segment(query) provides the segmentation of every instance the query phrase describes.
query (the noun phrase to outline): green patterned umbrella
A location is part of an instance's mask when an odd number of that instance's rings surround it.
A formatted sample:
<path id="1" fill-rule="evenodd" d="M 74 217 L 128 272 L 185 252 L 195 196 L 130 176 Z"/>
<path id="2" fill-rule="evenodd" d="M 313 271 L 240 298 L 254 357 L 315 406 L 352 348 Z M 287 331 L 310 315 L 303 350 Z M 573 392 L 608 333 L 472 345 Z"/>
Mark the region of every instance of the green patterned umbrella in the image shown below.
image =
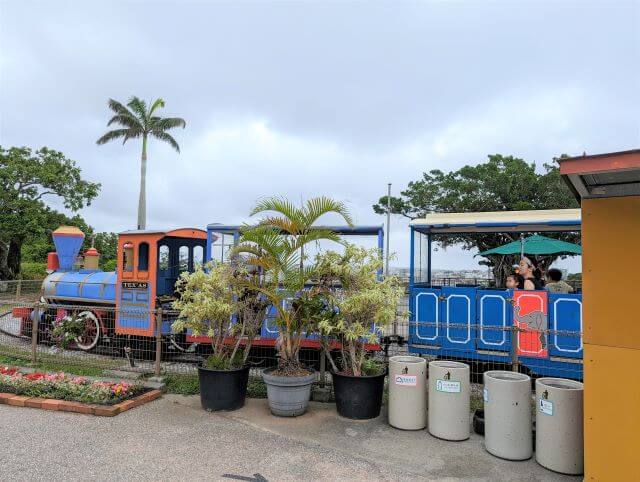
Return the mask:
<path id="1" fill-rule="evenodd" d="M 503 255 L 516 254 L 546 255 L 553 254 L 582 254 L 581 246 L 572 243 L 539 235 L 532 235 L 496 248 L 484 251 L 477 255 L 483 256 L 491 254 L 499 254 Z"/>

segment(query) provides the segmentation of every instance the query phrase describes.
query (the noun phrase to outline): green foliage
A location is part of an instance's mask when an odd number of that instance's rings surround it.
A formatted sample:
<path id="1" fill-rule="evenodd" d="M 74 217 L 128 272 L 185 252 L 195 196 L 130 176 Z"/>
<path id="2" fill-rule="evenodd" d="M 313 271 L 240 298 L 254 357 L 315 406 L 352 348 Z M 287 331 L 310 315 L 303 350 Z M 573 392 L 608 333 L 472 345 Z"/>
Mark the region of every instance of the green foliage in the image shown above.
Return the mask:
<path id="1" fill-rule="evenodd" d="M 379 250 L 359 247 L 345 243 L 344 254 L 331 251 L 318 254 L 316 260 L 317 289 L 323 293 L 332 309 L 328 311 L 331 315 L 319 322 L 319 329 L 321 333 L 341 343 L 342 371 L 358 376 L 364 375 L 363 364 L 367 370 L 375 366 L 366 361 L 365 342 L 376 343 L 379 330 L 395 320 L 398 303 L 404 294 L 403 286 L 398 278 L 389 276 L 379 279 L 378 274 L 383 265 Z M 334 369 L 338 369 L 332 359 L 330 359 Z"/>
<path id="2" fill-rule="evenodd" d="M 123 144 L 130 139 L 142 138 L 141 170 L 140 193 L 138 211 L 138 229 L 146 229 L 146 181 L 147 147 L 148 138 L 152 137 L 167 143 L 179 153 L 180 148 L 177 142 L 167 131 L 178 127 L 186 128 L 186 121 L 181 118 L 162 118 L 157 115 L 156 110 L 165 107 L 165 101 L 160 98 L 156 99 L 148 108 L 146 102 L 135 96 L 129 100 L 126 106 L 113 99 L 109 99 L 108 107 L 114 114 L 107 124 L 108 127 L 113 124 L 120 125 L 118 129 L 110 130 L 97 140 L 98 146 L 114 140 L 123 140 Z"/>
<path id="3" fill-rule="evenodd" d="M 301 308 L 309 306 L 303 299 L 290 304 L 289 300 L 300 298 L 306 284 L 314 277 L 314 266 L 305 266 L 304 248 L 310 243 L 321 240 L 341 241 L 339 236 L 330 230 L 316 227 L 315 223 L 326 214 L 333 213 L 339 215 L 347 224 L 352 225 L 352 219 L 344 204 L 326 197 L 311 198 L 300 207 L 283 198 L 273 197 L 259 201 L 250 214 L 268 213 L 255 225 L 248 227 L 243 231 L 239 244 L 231 253 L 235 256 L 243 256 L 248 264 L 261 270 L 271 283 L 254 288 L 264 294 L 276 311 L 276 322 L 279 328 L 278 346 L 280 361 L 280 369 L 296 371 L 300 368 L 299 354 L 301 339 L 307 329 L 311 327 L 314 321 L 305 316 Z"/>
<path id="4" fill-rule="evenodd" d="M 223 370 L 243 367 L 245 359 L 244 361 L 243 353 L 237 351 L 233 359 L 229 356 L 225 357 L 215 354 L 210 355 L 204 362 L 203 365 L 205 368 Z"/>
<path id="5" fill-rule="evenodd" d="M 200 393 L 198 375 L 178 374 L 172 374 L 165 375 L 165 383 L 167 393 L 186 395 L 196 395 Z M 267 398 L 267 391 L 266 386 L 261 377 L 254 377 L 250 376 L 248 381 L 247 394 L 247 398 Z"/>
<path id="6" fill-rule="evenodd" d="M 189 329 L 197 336 L 204 334 L 212 339 L 213 354 L 206 363 L 211 368 L 226 369 L 243 366 L 246 362 L 253 339 L 257 335 L 268 305 L 258 288 L 264 286 L 264 277 L 253 271 L 249 271 L 245 265 L 238 260 L 230 264 L 219 264 L 209 263 L 205 268 L 199 267 L 192 273 L 183 272 L 175 286 L 180 296 L 173 304 L 174 309 L 179 310 L 179 316 L 171 327 L 176 333 Z"/>
<path id="7" fill-rule="evenodd" d="M 368 376 L 381 374 L 385 369 L 385 365 L 382 361 L 373 359 L 374 358 L 365 357 L 361 367 L 362 375 Z"/>
<path id="8" fill-rule="evenodd" d="M 71 343 L 76 341 L 83 333 L 85 329 L 85 319 L 79 317 L 75 314 L 63 317 L 59 320 L 55 321 L 51 335 L 57 345 L 63 348 L 67 348 Z"/>
<path id="9" fill-rule="evenodd" d="M 27 239 L 41 239 L 36 245 L 36 250 L 42 250 L 47 242 L 42 240 L 50 228 L 53 219 L 66 216 L 47 207 L 45 201 L 51 198 L 56 198 L 67 209 L 75 211 L 89 204 L 97 195 L 101 185 L 81 179 L 81 171 L 73 160 L 68 159 L 60 152 L 45 147 L 33 152 L 29 147 L 0 148 L 0 279 L 13 279 L 19 275 L 21 262 L 22 246 Z M 42 258 L 36 259 L 29 260 L 43 262 Z"/>
<path id="10" fill-rule="evenodd" d="M 115 271 L 117 263 L 117 250 L 118 234 L 111 232 L 98 232 L 93 237 L 94 246 L 100 254 L 100 267 L 105 271 Z M 85 239 L 85 244 L 87 243 L 87 239 Z"/>
<path id="11" fill-rule="evenodd" d="M 118 124 L 121 128 L 109 131 L 96 142 L 100 145 L 121 138 L 125 144 L 128 139 L 145 138 L 152 136 L 170 144 L 176 151 L 180 150 L 178 143 L 165 131 L 178 127 L 186 128 L 186 122 L 181 118 L 164 118 L 154 115 L 157 109 L 165 107 L 165 101 L 159 97 L 148 108 L 145 101 L 133 95 L 126 106 L 113 99 L 109 99 L 108 107 L 114 114 L 107 125 Z"/>
<path id="12" fill-rule="evenodd" d="M 422 179 L 410 182 L 406 190 L 402 191 L 400 197 L 391 197 L 391 211 L 412 219 L 422 217 L 431 212 L 475 212 L 573 208 L 578 207 L 578 203 L 562 179 L 557 164 L 543 164 L 543 172 L 537 172 L 535 163 L 528 163 L 522 159 L 511 156 L 496 155 L 488 155 L 488 162 L 471 166 L 467 165 L 456 171 L 446 172 L 435 170 L 423 173 Z M 465 249 L 483 251 L 517 240 L 519 233 L 478 233 L 464 236 L 448 236 L 434 239 L 444 246 L 459 243 Z M 503 280 L 513 264 L 517 263 L 517 256 L 488 255 L 488 263 L 493 269 L 496 279 Z M 377 214 L 386 214 L 387 196 L 383 196 L 373 208 Z M 570 242 L 577 242 L 577 235 L 572 233 L 559 233 L 550 235 Z M 537 258 L 543 269 L 558 257 L 554 255 Z"/>
<path id="13" fill-rule="evenodd" d="M 36 280 L 43 279 L 47 276 L 46 267 L 46 263 L 28 262 L 21 262 L 21 271 L 20 278 L 27 280 Z"/>

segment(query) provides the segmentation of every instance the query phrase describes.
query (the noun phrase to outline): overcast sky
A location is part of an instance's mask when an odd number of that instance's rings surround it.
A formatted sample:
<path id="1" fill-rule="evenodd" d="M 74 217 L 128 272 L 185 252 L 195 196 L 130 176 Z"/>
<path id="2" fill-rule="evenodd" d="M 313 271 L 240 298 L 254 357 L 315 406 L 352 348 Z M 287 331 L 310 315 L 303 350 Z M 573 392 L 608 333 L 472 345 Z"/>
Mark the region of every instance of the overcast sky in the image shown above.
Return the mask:
<path id="1" fill-rule="evenodd" d="M 140 144 L 136 141 L 99 146 L 94 143 L 106 130 L 108 97 L 125 101 L 132 95 L 167 100 L 162 115 L 186 118 L 187 129 L 173 132 L 183 151 L 179 154 L 156 141 L 150 144 L 148 174 L 148 227 L 158 228 L 241 222 L 257 198 L 278 193 L 295 200 L 323 193 L 347 202 L 359 224 L 380 224 L 385 220 L 370 209 L 392 181 L 395 194 L 430 168 L 451 169 L 484 161 L 489 153 L 512 154 L 540 164 L 559 154 L 597 153 L 635 148 L 640 144 L 640 2 L 624 2 L 296 2 L 112 1 L 106 2 L 0 1 L 0 143 L 4 146 L 52 147 L 78 162 L 86 178 L 103 184 L 99 198 L 81 214 L 99 231 L 119 231 L 135 227 L 139 181 Z M 393 219 L 391 249 L 399 254 L 396 265 L 407 266 L 408 231 L 405 221 Z M 434 267 L 472 267 L 475 263 L 451 250 Z"/>

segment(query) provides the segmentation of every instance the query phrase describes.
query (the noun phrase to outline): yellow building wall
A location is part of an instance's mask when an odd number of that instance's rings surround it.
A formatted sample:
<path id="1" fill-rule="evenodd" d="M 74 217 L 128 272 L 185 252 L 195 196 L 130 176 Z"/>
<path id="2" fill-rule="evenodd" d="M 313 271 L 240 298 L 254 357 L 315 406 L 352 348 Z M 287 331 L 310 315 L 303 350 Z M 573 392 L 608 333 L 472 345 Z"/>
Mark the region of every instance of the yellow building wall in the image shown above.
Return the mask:
<path id="1" fill-rule="evenodd" d="M 640 350 L 585 344 L 584 349 L 584 367 L 585 373 L 584 398 L 585 480 L 594 481 L 640 481 Z"/>
<path id="2" fill-rule="evenodd" d="M 640 196 L 582 200 L 583 289 L 585 413 L 585 479 L 597 481 L 623 481 L 640 480 L 640 284 Z"/>
<path id="3" fill-rule="evenodd" d="M 587 199 L 582 201 L 583 288 L 583 297 L 584 343 L 640 349 L 640 196 L 600 199 Z"/>

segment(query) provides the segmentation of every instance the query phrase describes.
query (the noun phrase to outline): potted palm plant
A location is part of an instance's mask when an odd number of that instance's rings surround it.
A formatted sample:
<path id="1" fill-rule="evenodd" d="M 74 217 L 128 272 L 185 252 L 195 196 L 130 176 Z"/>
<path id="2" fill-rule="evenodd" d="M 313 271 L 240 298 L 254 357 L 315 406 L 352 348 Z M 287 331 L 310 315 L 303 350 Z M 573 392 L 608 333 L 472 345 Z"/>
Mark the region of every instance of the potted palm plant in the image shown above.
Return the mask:
<path id="1" fill-rule="evenodd" d="M 341 241 L 338 235 L 331 230 L 315 225 L 319 218 L 329 213 L 335 213 L 351 226 L 351 218 L 345 206 L 341 203 L 325 197 L 312 198 L 299 207 L 283 198 L 269 198 L 259 202 L 250 214 L 268 213 L 258 223 L 243 230 L 239 243 L 233 250 L 234 254 L 243 256 L 246 262 L 260 269 L 273 283 L 267 287 L 251 286 L 264 294 L 275 310 L 275 321 L 279 332 L 276 346 L 278 351 L 278 366 L 263 370 L 263 378 L 266 384 L 269 406 L 272 413 L 279 416 L 298 416 L 306 411 L 315 375 L 314 370 L 301 364 L 299 356 L 302 340 L 313 326 L 313 320 L 309 318 L 305 293 L 308 284 L 314 277 L 314 266 L 305 265 L 305 248 L 309 243 L 321 240 Z"/>
<path id="2" fill-rule="evenodd" d="M 174 309 L 178 310 L 178 316 L 171 328 L 176 332 L 190 331 L 196 336 L 205 335 L 211 338 L 212 353 L 198 368 L 200 388 L 201 406 L 208 411 L 234 410 L 243 406 L 246 394 L 249 372 L 247 361 L 253 340 L 258 333 L 268 306 L 267 300 L 255 287 L 262 288 L 270 283 L 260 274 L 237 260 L 229 264 L 208 264 L 204 269 L 199 267 L 192 273 L 182 273 L 176 285 L 179 297 L 173 304 Z"/>
<path id="3" fill-rule="evenodd" d="M 326 355 L 331 365 L 335 398 L 338 413 L 345 417 L 355 419 L 368 419 L 377 417 L 380 412 L 386 371 L 385 363 L 374 358 L 374 352 L 368 350 L 367 344 L 377 344 L 380 331 L 395 319 L 398 303 L 405 292 L 399 280 L 392 276 L 380 277 L 378 273 L 383 266 L 379 250 L 346 245 L 345 251 L 341 253 L 331 251 L 319 254 L 316 259 L 317 290 L 325 297 L 328 308 L 319 324 L 319 330 L 322 335 Z M 335 360 L 327 344 L 331 342 L 339 346 L 339 358 Z"/>

